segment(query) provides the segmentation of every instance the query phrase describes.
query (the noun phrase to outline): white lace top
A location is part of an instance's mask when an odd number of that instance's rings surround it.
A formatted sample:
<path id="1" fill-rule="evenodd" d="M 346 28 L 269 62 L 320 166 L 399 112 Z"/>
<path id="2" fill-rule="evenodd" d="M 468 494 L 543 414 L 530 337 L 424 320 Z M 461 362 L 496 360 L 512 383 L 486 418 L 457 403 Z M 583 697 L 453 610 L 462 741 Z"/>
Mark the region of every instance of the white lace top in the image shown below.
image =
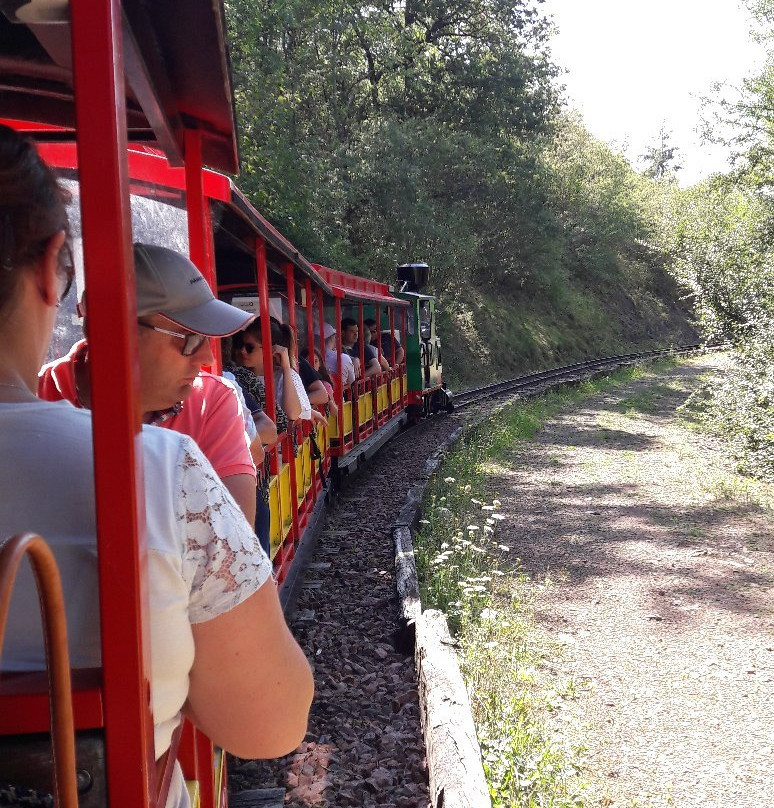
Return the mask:
<path id="1" fill-rule="evenodd" d="M 195 655 L 191 624 L 212 619 L 239 605 L 271 577 L 271 565 L 243 515 L 194 442 L 186 436 L 158 427 L 143 427 L 143 442 L 152 664 L 151 685 L 157 758 L 168 748 L 188 692 L 188 676 Z M 66 603 L 71 662 L 74 667 L 91 667 L 100 665 L 99 622 L 90 413 L 65 403 L 0 404 L 0 537 L 24 531 L 38 532 L 50 543 L 59 563 Z M 35 588 L 28 569 L 23 569 L 15 587 L 2 659 L 3 670 L 37 670 L 45 665 Z"/>

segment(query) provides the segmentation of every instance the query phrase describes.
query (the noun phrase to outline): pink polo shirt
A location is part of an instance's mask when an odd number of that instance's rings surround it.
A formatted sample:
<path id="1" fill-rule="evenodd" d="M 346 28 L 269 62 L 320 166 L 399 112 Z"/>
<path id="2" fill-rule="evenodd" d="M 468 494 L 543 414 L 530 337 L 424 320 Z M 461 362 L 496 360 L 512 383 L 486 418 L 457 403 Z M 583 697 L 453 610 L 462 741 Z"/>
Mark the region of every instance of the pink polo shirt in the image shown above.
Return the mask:
<path id="1" fill-rule="evenodd" d="M 191 393 L 184 401 L 179 411 L 169 410 L 154 422 L 159 426 L 188 435 L 194 439 L 221 479 L 238 474 L 249 474 L 256 478 L 256 471 L 249 449 L 249 440 L 246 434 L 240 404 L 235 390 L 220 377 L 201 371 L 193 384 Z M 76 342 L 66 356 L 45 365 L 39 373 L 38 397 L 50 401 L 66 400 L 77 407 L 83 407 L 78 399 L 75 383 L 74 366 L 84 360 L 87 350 L 86 340 Z"/>

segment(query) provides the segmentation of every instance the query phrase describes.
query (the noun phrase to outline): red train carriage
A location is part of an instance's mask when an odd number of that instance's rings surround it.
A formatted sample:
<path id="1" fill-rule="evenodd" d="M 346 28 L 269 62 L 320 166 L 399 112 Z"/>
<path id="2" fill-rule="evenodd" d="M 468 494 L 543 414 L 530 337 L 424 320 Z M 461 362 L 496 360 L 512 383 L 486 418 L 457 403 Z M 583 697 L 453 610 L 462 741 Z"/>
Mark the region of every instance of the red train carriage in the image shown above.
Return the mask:
<path id="1" fill-rule="evenodd" d="M 84 798 L 121 807 L 164 804 L 165 769 L 155 766 L 148 692 L 149 672 L 142 469 L 136 441 L 141 422 L 137 411 L 136 314 L 131 253 L 132 239 L 127 142 L 147 143 L 161 150 L 170 164 L 181 168 L 189 252 L 206 277 L 215 279 L 209 224 L 205 208 L 203 164 L 232 173 L 238 164 L 222 6 L 205 0 L 160 0 L 150 4 L 134 0 L 73 0 L 69 3 L 43 2 L 0 4 L 0 35 L 2 39 L 0 116 L 14 127 L 33 133 L 39 142 L 76 142 L 84 277 L 89 289 L 94 448 L 103 667 L 75 680 L 75 725 L 80 732 L 96 736 L 100 783 L 86 783 Z M 4 678 L 0 709 L 0 733 L 6 736 L 48 731 L 46 699 L 34 677 L 15 677 L 11 687 Z M 188 733 L 180 743 L 203 806 L 217 804 L 211 744 Z"/>
<path id="2" fill-rule="evenodd" d="M 74 682 L 75 722 L 81 744 L 93 758 L 82 763 L 91 780 L 83 786 L 82 804 L 143 805 L 164 804 L 165 769 L 155 766 L 148 701 L 148 666 L 141 466 L 135 449 L 138 428 L 134 284 L 130 244 L 134 238 L 186 250 L 221 297 L 262 314 L 264 361 L 270 365 L 269 313 L 295 328 L 302 345 L 323 347 L 324 323 L 339 325 L 343 316 L 375 318 L 379 330 L 398 336 L 392 343 L 407 344 L 405 303 L 393 297 L 388 286 L 309 264 L 242 196 L 230 179 L 203 166 L 233 172 L 238 164 L 221 6 L 204 0 L 160 0 L 152 5 L 135 0 L 72 0 L 71 4 L 38 0 L 23 11 L 16 2 L 0 2 L 0 34 L 2 41 L 0 113 L 4 122 L 35 137 L 44 158 L 57 169 L 75 195 L 74 238 L 80 291 L 88 286 L 103 662 L 101 671 L 79 672 Z M 295 436 L 283 434 L 271 456 L 272 552 L 277 578 L 290 593 L 298 560 L 314 533 L 332 471 L 347 472 L 376 451 L 404 422 L 408 394 L 405 362 L 397 362 L 393 346 L 387 370 L 350 388 L 336 382 L 337 416 L 314 437 L 308 424 L 294 424 Z M 20 749 L 19 737 L 50 730 L 46 693 L 37 675 L 0 680 L 0 733 L 4 750 Z M 208 808 L 223 802 L 224 766 L 208 739 L 188 726 L 181 736 L 177 750 L 196 803 Z M 63 308 L 52 352 L 60 355 L 79 334 L 74 309 Z M 273 414 L 272 378 L 267 374 L 267 409 Z"/>
<path id="3" fill-rule="evenodd" d="M 406 423 L 407 379 L 405 360 L 398 362 L 395 353 L 395 345 L 405 345 L 408 303 L 395 297 L 388 285 L 315 264 L 314 268 L 328 287 L 329 297 L 326 318 L 337 330 L 336 352 L 340 356 L 343 349 L 340 325 L 344 316 L 353 319 L 358 325 L 359 333 L 363 334 L 364 322 L 367 318 L 375 321 L 378 334 L 385 332 L 392 336 L 390 355 L 385 357 L 388 367 L 374 377 L 358 379 L 348 390 L 338 383 L 336 394 L 339 417 L 331 429 L 332 451 L 338 473 L 347 474 L 369 458 Z M 361 338 L 358 345 L 361 367 L 365 364 L 364 343 Z M 377 354 L 382 357 L 381 341 L 377 340 Z M 339 364 L 337 376 L 340 382 L 343 370 Z"/>

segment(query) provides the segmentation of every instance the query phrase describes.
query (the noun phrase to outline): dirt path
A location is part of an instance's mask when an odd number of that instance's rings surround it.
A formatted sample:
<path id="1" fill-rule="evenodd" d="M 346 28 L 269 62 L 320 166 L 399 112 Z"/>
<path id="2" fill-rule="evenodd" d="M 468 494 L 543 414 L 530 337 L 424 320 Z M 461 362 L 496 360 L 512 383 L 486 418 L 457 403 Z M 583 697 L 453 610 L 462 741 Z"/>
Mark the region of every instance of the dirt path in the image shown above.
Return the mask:
<path id="1" fill-rule="evenodd" d="M 758 506 L 732 470 L 720 447 L 677 416 L 675 410 L 698 384 L 699 376 L 723 362 L 710 356 L 590 399 L 551 421 L 529 445 L 517 451 L 509 473 L 496 480 L 508 533 L 534 583 L 539 625 L 564 649 L 553 673 L 567 696 L 555 717 L 557 740 L 586 750 L 582 757 L 589 785 L 587 805 L 626 808 L 767 808 L 774 803 L 774 547 L 771 515 Z M 756 496 L 771 494 L 771 488 L 759 487 Z"/>

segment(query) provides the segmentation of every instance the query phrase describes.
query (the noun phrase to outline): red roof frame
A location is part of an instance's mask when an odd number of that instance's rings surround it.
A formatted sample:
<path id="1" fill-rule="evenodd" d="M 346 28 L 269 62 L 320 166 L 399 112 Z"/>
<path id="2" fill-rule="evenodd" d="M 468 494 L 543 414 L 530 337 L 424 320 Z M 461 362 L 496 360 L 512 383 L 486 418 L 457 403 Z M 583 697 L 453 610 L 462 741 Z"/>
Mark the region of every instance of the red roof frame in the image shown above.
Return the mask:
<path id="1" fill-rule="evenodd" d="M 330 288 L 334 297 L 354 300 L 360 302 L 368 302 L 405 307 L 411 306 L 409 302 L 393 296 L 389 285 L 375 280 L 353 275 L 318 264 L 313 262 L 312 266 L 317 274 L 324 280 L 326 285 Z"/>

